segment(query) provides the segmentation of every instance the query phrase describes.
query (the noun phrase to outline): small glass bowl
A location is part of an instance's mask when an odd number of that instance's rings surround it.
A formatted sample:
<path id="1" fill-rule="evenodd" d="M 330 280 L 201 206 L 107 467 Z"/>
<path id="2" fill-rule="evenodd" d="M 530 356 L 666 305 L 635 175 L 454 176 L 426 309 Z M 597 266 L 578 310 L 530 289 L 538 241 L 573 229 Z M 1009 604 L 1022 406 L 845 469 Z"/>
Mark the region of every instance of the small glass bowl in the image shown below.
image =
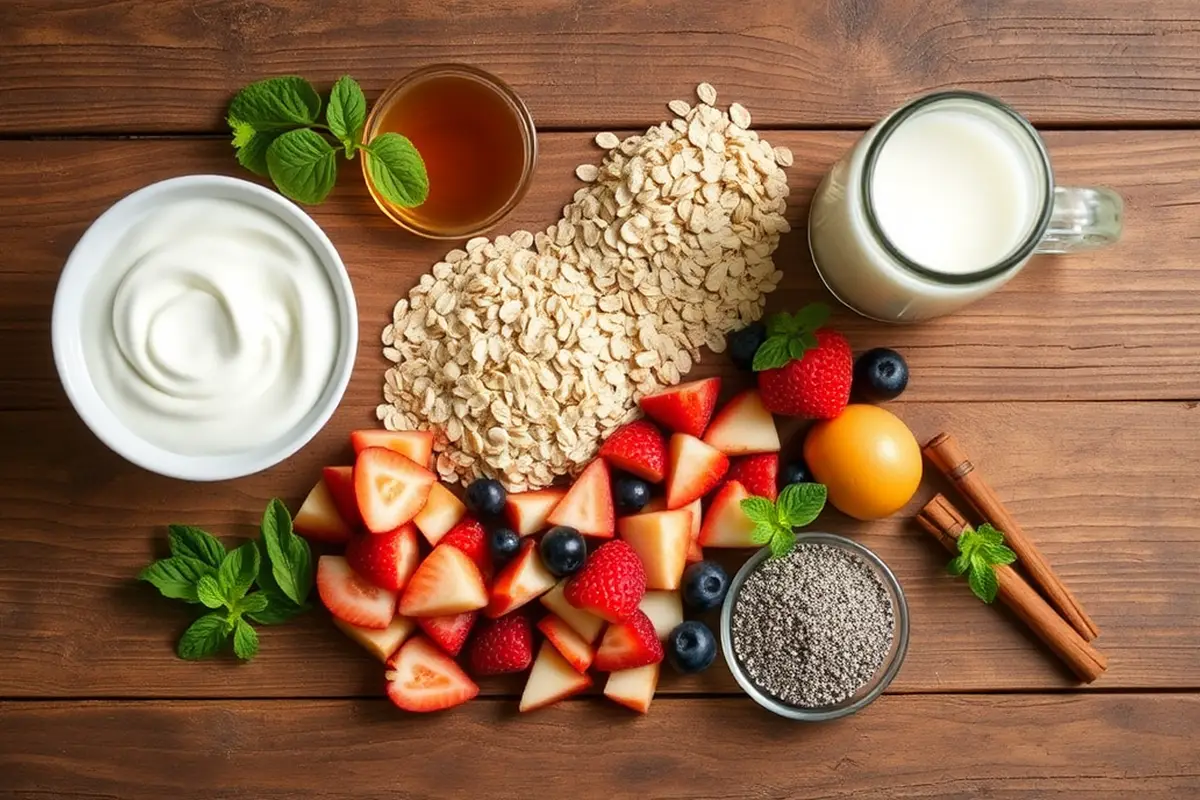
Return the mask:
<path id="1" fill-rule="evenodd" d="M 412 233 L 425 238 L 443 240 L 471 238 L 484 233 L 494 227 L 515 208 L 525 195 L 530 185 L 536 166 L 538 151 L 536 130 L 532 116 L 524 102 L 511 87 L 499 78 L 483 70 L 464 64 L 446 63 L 426 66 L 412 72 L 390 85 L 372 106 L 364 127 L 363 141 L 369 143 L 378 132 L 377 127 L 386 116 L 386 112 L 403 93 L 426 81 L 449 76 L 465 78 L 481 84 L 499 96 L 513 111 L 521 127 L 525 150 L 521 179 L 508 200 L 492 214 L 472 225 L 454 229 L 433 228 L 420 222 L 402 208 L 393 206 L 380 196 L 371 180 L 368 168 L 368 154 L 364 153 L 361 161 L 364 179 L 369 192 L 379 208 L 398 225 Z"/>
<path id="2" fill-rule="evenodd" d="M 822 707 L 810 708 L 789 705 L 767 694 L 755 685 L 740 663 L 734 651 L 732 639 L 732 620 L 734 606 L 741 588 L 749 576 L 770 554 L 769 548 L 764 548 L 749 558 L 732 580 L 722 608 L 720 628 L 722 650 L 730 671 L 741 688 L 761 706 L 780 716 L 803 722 L 822 722 L 850 715 L 862 709 L 879 697 L 899 672 L 907 649 L 909 632 L 908 608 L 901 586 L 889 567 L 871 550 L 845 537 L 826 533 L 804 533 L 797 536 L 797 546 L 820 544 L 837 547 L 859 556 L 873 568 L 887 591 L 893 604 L 894 628 L 891 648 L 873 677 L 853 695 L 840 703 Z"/>

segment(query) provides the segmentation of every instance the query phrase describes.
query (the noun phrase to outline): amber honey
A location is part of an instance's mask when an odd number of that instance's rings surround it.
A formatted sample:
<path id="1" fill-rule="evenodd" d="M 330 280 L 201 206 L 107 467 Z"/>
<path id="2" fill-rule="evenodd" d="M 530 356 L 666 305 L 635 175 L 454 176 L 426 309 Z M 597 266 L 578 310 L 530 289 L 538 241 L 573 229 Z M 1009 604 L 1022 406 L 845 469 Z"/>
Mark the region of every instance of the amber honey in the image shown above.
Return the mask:
<path id="1" fill-rule="evenodd" d="M 396 207 L 384 199 L 367 183 L 378 205 L 394 220 L 415 233 L 434 238 L 458 238 L 479 234 L 499 222 L 523 195 L 533 171 L 536 154 L 536 136 L 531 117 L 520 99 L 501 80 L 475 69 L 455 64 L 425 68 L 403 79 L 386 92 L 376 104 L 367 122 L 366 140 L 385 132 L 396 132 L 410 138 L 424 159 L 429 178 L 429 196 L 423 205 L 413 208 Z"/>

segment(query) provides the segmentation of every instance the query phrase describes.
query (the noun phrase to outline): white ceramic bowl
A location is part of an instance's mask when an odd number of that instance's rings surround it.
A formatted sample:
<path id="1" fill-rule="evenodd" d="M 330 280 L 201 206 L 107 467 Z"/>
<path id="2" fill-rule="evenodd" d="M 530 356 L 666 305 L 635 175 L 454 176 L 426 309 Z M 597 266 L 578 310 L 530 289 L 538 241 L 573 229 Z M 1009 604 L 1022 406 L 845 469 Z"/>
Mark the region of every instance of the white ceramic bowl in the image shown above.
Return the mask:
<path id="1" fill-rule="evenodd" d="M 241 477 L 269 468 L 297 452 L 325 425 L 340 402 L 350 378 L 356 354 L 358 330 L 356 303 L 346 268 L 329 238 L 302 209 L 276 192 L 247 181 L 219 175 L 192 175 L 165 180 L 139 189 L 117 202 L 92 223 L 73 249 L 60 276 L 53 307 L 52 340 L 55 363 L 63 388 L 80 417 L 102 442 L 125 459 L 152 472 L 185 480 L 212 481 Z M 318 401 L 292 430 L 275 440 L 234 454 L 191 456 L 167 451 L 132 432 L 107 406 L 94 385 L 84 357 L 83 320 L 91 284 L 121 238 L 147 212 L 165 203 L 194 198 L 233 199 L 273 214 L 298 233 L 308 243 L 328 275 L 338 309 L 338 348 L 329 381 Z"/>

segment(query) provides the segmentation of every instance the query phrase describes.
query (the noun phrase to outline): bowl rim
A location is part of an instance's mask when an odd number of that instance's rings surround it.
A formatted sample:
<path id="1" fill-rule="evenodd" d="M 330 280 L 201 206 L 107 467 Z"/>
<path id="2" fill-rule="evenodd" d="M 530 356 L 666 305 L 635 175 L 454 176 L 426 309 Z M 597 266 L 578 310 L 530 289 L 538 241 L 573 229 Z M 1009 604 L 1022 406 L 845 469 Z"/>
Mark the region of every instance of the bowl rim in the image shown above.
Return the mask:
<path id="1" fill-rule="evenodd" d="M 895 639 L 890 661 L 876 672 L 875 685 L 855 702 L 819 708 L 805 708 L 789 705 L 769 695 L 757 687 L 745 672 L 734 652 L 732 642 L 732 614 L 738 592 L 750 574 L 770 556 L 770 549 L 765 547 L 757 551 L 742 565 L 729 585 L 721 610 L 720 633 L 723 656 L 730 671 L 741 688 L 762 707 L 780 716 L 802 722 L 823 722 L 851 715 L 865 707 L 882 695 L 898 673 L 904 661 L 909 641 L 909 612 L 903 588 L 891 569 L 875 552 L 848 537 L 826 532 L 803 532 L 796 535 L 796 546 L 807 544 L 823 544 L 841 548 L 862 557 L 877 573 L 894 598 Z"/>
<path id="2" fill-rule="evenodd" d="M 217 481 L 247 476 L 274 466 L 297 452 L 323 428 L 339 405 L 350 380 L 357 353 L 358 325 L 357 307 L 353 287 L 343 261 L 328 236 L 304 210 L 285 197 L 258 184 L 238 178 L 214 174 L 194 174 L 160 180 L 140 188 L 119 199 L 93 220 L 73 247 L 60 274 L 52 307 L 51 332 L 53 357 L 61 385 L 78 416 L 103 444 L 126 460 L 149 471 L 172 478 L 193 481 Z M 89 288 L 113 245 L 156 203 L 206 197 L 234 199 L 272 214 L 294 230 L 311 248 L 330 282 L 338 314 L 338 347 L 327 384 L 319 400 L 292 430 L 274 440 L 235 454 L 193 456 L 176 453 L 151 443 L 131 430 L 107 405 L 95 387 L 82 347 L 82 312 Z"/>

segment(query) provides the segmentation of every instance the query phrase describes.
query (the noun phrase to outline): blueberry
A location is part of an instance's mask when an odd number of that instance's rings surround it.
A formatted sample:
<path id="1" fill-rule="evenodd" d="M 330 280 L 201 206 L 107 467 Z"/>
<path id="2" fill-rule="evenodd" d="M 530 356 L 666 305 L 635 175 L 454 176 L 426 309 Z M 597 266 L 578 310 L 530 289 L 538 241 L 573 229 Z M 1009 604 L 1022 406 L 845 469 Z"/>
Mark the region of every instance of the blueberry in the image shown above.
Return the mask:
<path id="1" fill-rule="evenodd" d="M 852 388 L 855 395 L 867 401 L 878 403 L 885 402 L 896 398 L 904 391 L 908 383 L 909 373 L 907 365 L 901 354 L 889 348 L 876 348 L 861 354 L 855 362 Z"/>
<path id="2" fill-rule="evenodd" d="M 586 559 L 587 551 L 586 543 L 578 531 L 568 526 L 557 526 L 550 529 L 543 537 L 540 544 L 540 555 L 545 566 L 554 576 L 563 577 L 575 573 L 582 567 Z"/>
<path id="3" fill-rule="evenodd" d="M 518 534 L 511 529 L 504 527 L 496 527 L 489 532 L 489 548 L 494 563 L 498 566 L 505 564 L 520 550 L 521 540 Z"/>
<path id="4" fill-rule="evenodd" d="M 684 674 L 700 673 L 712 665 L 716 655 L 717 647 L 714 635 L 707 625 L 701 622 L 692 620 L 683 622 L 674 628 L 667 637 L 666 646 L 666 658 L 675 670 Z"/>
<path id="5" fill-rule="evenodd" d="M 760 322 L 754 322 L 744 328 L 731 332 L 727 339 L 727 347 L 731 358 L 736 366 L 747 371 L 751 370 L 754 355 L 767 338 L 765 325 Z"/>
<path id="6" fill-rule="evenodd" d="M 728 575 L 720 565 L 710 561 L 702 561 L 688 566 L 682 576 L 682 598 L 685 604 L 696 610 L 706 610 L 719 606 L 724 599 L 729 585 Z"/>
<path id="7" fill-rule="evenodd" d="M 501 514 L 505 508 L 506 498 L 506 493 L 499 481 L 491 479 L 478 479 L 469 485 L 466 492 L 466 506 L 474 513 L 478 515 L 493 516 Z"/>
<path id="8" fill-rule="evenodd" d="M 814 482 L 813 476 L 807 465 L 802 458 L 788 463 L 782 469 L 779 476 L 779 487 L 781 488 L 796 483 L 807 483 Z"/>
<path id="9" fill-rule="evenodd" d="M 616 478 L 614 483 L 615 505 L 618 511 L 627 514 L 639 512 L 649 501 L 651 492 L 650 486 L 646 481 L 633 476 L 621 475 Z"/>

